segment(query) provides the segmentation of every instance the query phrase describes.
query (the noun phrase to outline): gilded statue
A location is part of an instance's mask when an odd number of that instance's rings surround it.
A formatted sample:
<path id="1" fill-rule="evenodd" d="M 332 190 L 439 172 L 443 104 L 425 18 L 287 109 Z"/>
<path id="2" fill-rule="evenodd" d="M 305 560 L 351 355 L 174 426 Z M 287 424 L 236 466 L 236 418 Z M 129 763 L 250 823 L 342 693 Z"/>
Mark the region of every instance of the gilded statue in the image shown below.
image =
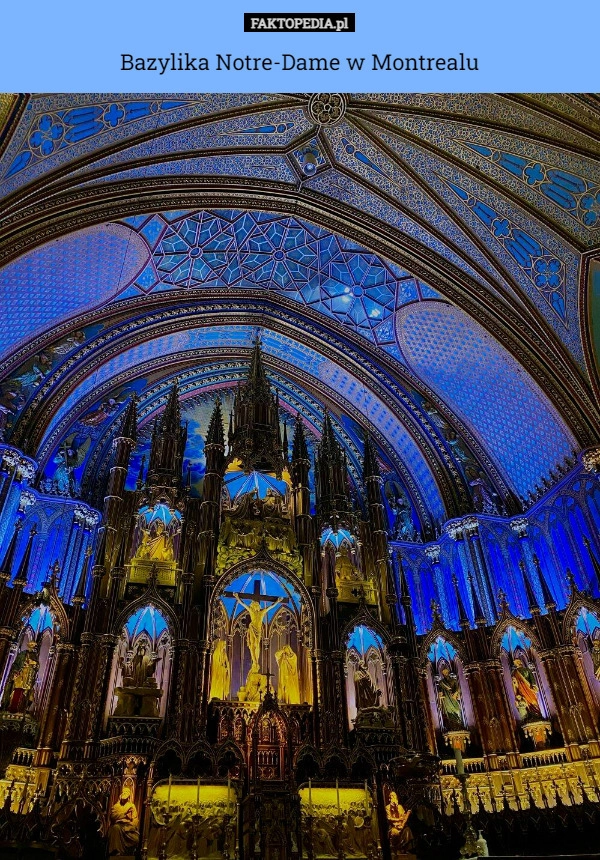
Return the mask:
<path id="1" fill-rule="evenodd" d="M 248 673 L 245 686 L 245 698 L 247 701 L 254 702 L 261 701 L 266 691 L 267 685 L 267 676 L 257 671 L 255 671 L 251 668 Z"/>
<path id="2" fill-rule="evenodd" d="M 123 786 L 118 800 L 112 807 L 110 813 L 110 825 L 108 833 L 109 849 L 109 855 L 129 855 L 133 853 L 139 842 L 139 819 L 136 807 L 131 798 L 131 789 L 127 786 Z"/>
<path id="3" fill-rule="evenodd" d="M 289 644 L 286 644 L 274 654 L 278 667 L 279 672 L 278 697 L 280 702 L 286 704 L 300 704 L 300 695 L 297 656 Z"/>
<path id="4" fill-rule="evenodd" d="M 336 562 L 335 566 L 336 576 L 340 581 L 353 581 L 362 579 L 360 573 L 356 568 L 353 562 L 350 549 L 346 544 L 342 544 L 339 551 L 336 555 Z"/>
<path id="5" fill-rule="evenodd" d="M 411 810 L 405 811 L 403 807 L 399 802 L 395 791 L 391 791 L 389 795 L 389 801 L 385 808 L 388 821 L 389 832 L 391 848 L 393 852 L 402 852 L 409 844 L 412 840 L 412 834 L 407 824 Z"/>
<path id="6" fill-rule="evenodd" d="M 39 669 L 39 661 L 37 655 L 37 644 L 32 640 L 24 650 L 20 652 L 14 660 L 6 686 L 3 698 L 2 707 L 12 713 L 24 713 L 30 706 Z"/>
<path id="7" fill-rule="evenodd" d="M 169 535 L 165 526 L 162 520 L 157 520 L 149 527 L 144 527 L 142 533 L 142 538 L 141 543 L 136 554 L 136 558 L 142 560 L 150 560 L 158 562 L 172 562 L 174 558 L 173 536 Z"/>
<path id="8" fill-rule="evenodd" d="M 278 598 L 269 603 L 266 607 L 262 608 L 260 599 L 250 598 L 248 604 L 241 599 L 240 595 L 236 593 L 235 597 L 240 606 L 248 611 L 250 618 L 250 623 L 248 629 L 248 647 L 251 657 L 251 672 L 258 673 L 260 664 L 260 656 L 263 628 L 263 622 L 269 611 L 277 605 L 285 600 L 285 597 Z"/>
<path id="9" fill-rule="evenodd" d="M 211 672 L 210 699 L 217 698 L 215 699 L 224 700 L 229 696 L 231 680 L 231 670 L 227 650 L 227 644 L 226 640 L 218 640 L 216 641 L 212 657 Z"/>
<path id="10" fill-rule="evenodd" d="M 270 487 L 266 490 L 266 496 L 263 502 L 263 510 L 265 515 L 269 517 L 275 516 L 282 517 L 283 509 L 283 500 L 280 494 L 278 493 Z"/>

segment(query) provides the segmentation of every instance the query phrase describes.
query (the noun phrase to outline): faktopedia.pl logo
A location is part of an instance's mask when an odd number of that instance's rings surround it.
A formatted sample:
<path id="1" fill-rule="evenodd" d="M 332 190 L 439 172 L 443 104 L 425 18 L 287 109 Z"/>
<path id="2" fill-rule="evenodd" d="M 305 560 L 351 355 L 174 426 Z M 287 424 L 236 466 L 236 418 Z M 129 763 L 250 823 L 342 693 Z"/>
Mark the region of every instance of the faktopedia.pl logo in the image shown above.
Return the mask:
<path id="1" fill-rule="evenodd" d="M 244 13 L 244 31 L 261 33 L 268 32 L 337 32 L 355 32 L 355 13 L 290 13 L 260 12 L 258 13 Z"/>

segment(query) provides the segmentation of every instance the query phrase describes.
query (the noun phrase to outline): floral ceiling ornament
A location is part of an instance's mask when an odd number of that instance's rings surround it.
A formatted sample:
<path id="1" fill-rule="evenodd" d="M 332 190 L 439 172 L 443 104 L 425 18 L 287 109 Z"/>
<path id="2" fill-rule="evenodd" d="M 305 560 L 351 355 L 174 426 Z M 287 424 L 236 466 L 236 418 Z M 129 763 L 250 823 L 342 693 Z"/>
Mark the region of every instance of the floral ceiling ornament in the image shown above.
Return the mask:
<path id="1" fill-rule="evenodd" d="M 584 226 L 590 229 L 600 229 L 600 183 L 591 181 L 575 174 L 537 160 L 523 157 L 516 154 L 491 147 L 464 142 L 464 145 L 511 174 L 567 212 Z"/>
<path id="2" fill-rule="evenodd" d="M 337 93 L 321 93 L 311 95 L 308 103 L 307 112 L 310 119 L 317 124 L 323 126 L 333 126 L 340 122 L 345 113 L 347 104 L 345 94 Z"/>
<path id="3" fill-rule="evenodd" d="M 566 301 L 565 268 L 563 262 L 555 256 L 533 236 L 519 227 L 501 213 L 469 193 L 462 187 L 442 177 L 443 181 L 453 192 L 473 213 L 495 239 L 508 253 L 537 289 L 557 315 L 566 323 Z"/>

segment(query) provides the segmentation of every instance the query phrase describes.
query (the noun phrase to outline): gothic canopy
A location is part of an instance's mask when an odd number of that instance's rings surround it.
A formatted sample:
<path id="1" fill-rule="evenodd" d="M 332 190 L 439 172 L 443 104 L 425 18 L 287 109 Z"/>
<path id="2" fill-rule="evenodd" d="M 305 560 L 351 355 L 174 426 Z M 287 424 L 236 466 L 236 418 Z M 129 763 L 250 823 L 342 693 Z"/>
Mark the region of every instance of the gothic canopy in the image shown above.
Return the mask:
<path id="1" fill-rule="evenodd" d="M 191 492 L 201 492 L 204 437 L 216 390 L 225 402 L 248 367 L 253 342 L 259 337 L 269 379 L 290 422 L 299 412 L 305 422 L 309 447 L 319 439 L 326 409 L 356 480 L 366 430 L 376 443 L 388 502 L 410 507 L 406 538 L 431 539 L 447 519 L 471 511 L 512 515 L 526 508 L 573 464 L 573 457 L 597 442 L 600 417 L 592 303 L 600 229 L 599 116 L 595 97 L 563 95 L 274 94 L 66 95 L 0 97 L 0 297 L 5 312 L 0 333 L 1 422 L 4 439 L 40 463 L 40 490 L 80 495 L 92 504 L 108 467 L 111 442 L 131 394 L 137 394 L 142 458 L 153 418 L 163 410 L 174 381 L 178 382 L 183 415 L 187 421 Z M 77 485 L 61 486 L 61 464 L 67 456 Z"/>

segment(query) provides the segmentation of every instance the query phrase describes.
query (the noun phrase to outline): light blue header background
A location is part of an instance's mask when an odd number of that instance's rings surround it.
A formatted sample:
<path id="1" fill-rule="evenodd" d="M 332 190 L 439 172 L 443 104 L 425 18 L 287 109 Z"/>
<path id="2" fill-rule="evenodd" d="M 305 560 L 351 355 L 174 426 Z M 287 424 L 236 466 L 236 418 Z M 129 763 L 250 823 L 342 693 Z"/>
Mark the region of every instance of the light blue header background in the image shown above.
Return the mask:
<path id="1" fill-rule="evenodd" d="M 504 91 L 595 91 L 600 89 L 600 65 L 593 38 L 600 23 L 599 0 L 572 0 L 568 4 L 544 0 L 496 0 L 492 4 L 470 0 L 401 0 L 393 3 L 382 0 L 347 0 L 332 2 L 281 0 L 107 0 L 17 3 L 13 0 L 4 6 L 2 50 L 0 57 L 0 88 L 4 91 L 126 91 L 130 92 L 237 91 L 420 91 L 451 92 Z M 356 33 L 243 33 L 243 12 L 356 12 Z M 340 72 L 281 72 L 216 71 L 216 53 L 268 57 L 280 61 L 283 52 L 305 57 L 340 57 Z M 372 71 L 372 55 L 399 57 L 458 57 L 460 53 L 478 59 L 479 71 Z M 210 71 L 166 72 L 120 71 L 122 53 L 147 58 L 184 52 L 209 58 Z M 366 57 L 362 72 L 349 72 L 345 57 Z"/>

